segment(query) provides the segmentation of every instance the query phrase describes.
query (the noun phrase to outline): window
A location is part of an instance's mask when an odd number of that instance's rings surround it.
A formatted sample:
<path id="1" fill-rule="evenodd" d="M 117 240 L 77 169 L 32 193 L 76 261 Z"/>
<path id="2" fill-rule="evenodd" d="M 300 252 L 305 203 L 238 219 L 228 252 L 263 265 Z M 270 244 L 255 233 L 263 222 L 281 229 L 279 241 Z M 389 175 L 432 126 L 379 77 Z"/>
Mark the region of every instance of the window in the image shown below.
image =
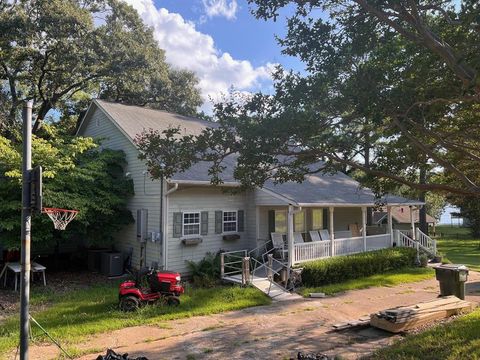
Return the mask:
<path id="1" fill-rule="evenodd" d="M 318 230 L 323 229 L 323 209 L 312 209 L 312 229 L 314 230 Z"/>
<path id="2" fill-rule="evenodd" d="M 183 213 L 183 234 L 184 236 L 193 235 L 200 235 L 200 213 L 198 212 L 190 212 L 186 213 Z"/>
<path id="3" fill-rule="evenodd" d="M 301 212 L 294 214 L 294 231 L 297 232 L 301 232 L 301 233 L 305 232 L 305 211 L 301 211 Z"/>
<path id="4" fill-rule="evenodd" d="M 284 210 L 275 210 L 275 232 L 285 234 L 287 233 L 287 212 Z"/>
<path id="5" fill-rule="evenodd" d="M 237 211 L 224 211 L 223 214 L 223 232 L 236 232 L 237 230 Z"/>

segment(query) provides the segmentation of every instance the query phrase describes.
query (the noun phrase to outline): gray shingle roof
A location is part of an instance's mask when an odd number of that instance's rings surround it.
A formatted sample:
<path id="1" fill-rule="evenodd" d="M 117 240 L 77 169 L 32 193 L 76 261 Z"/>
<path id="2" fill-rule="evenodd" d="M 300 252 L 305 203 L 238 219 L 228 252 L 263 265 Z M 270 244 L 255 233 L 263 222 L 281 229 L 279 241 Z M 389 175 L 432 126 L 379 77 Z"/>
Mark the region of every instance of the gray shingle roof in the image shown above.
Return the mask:
<path id="1" fill-rule="evenodd" d="M 371 190 L 361 187 L 359 183 L 341 172 L 332 175 L 324 174 L 316 174 L 308 175 L 303 183 L 290 182 L 275 184 L 269 180 L 263 187 L 277 194 L 285 200 L 294 204 L 340 205 L 373 205 L 377 200 Z M 206 127 L 216 126 L 215 123 L 143 107 L 119 104 L 97 99 L 93 102 L 106 112 L 122 131 L 132 140 L 143 131 L 151 129 L 161 131 L 173 127 L 180 127 L 185 134 L 199 135 Z M 177 173 L 169 181 L 174 182 L 199 182 L 208 183 L 211 178 L 208 173 L 210 164 L 206 162 L 199 162 L 183 173 Z M 226 168 L 222 175 L 224 183 L 236 183 L 233 172 L 237 156 L 229 156 L 225 162 Z M 409 200 L 398 196 L 389 195 L 382 199 L 385 203 L 394 205 L 402 204 L 411 205 L 422 204 L 421 202 Z"/>
<path id="2" fill-rule="evenodd" d="M 422 204 L 417 201 L 407 199 L 402 197 L 389 194 L 380 199 L 376 198 L 374 193 L 370 189 L 363 187 L 355 180 L 340 172 L 333 174 L 317 174 L 307 175 L 301 184 L 292 182 L 280 184 L 266 183 L 264 187 L 301 205 L 315 204 L 330 205 L 365 205 L 379 203 L 392 204 L 406 204 L 411 205 Z"/>
<path id="3" fill-rule="evenodd" d="M 93 101 L 113 118 L 120 128 L 132 139 L 138 134 L 145 130 L 151 129 L 161 131 L 175 127 L 180 127 L 181 131 L 186 134 L 199 135 L 207 126 L 214 126 L 216 124 L 203 120 L 171 113 L 165 111 L 152 109 L 145 107 L 136 106 L 110 102 L 97 99 Z"/>

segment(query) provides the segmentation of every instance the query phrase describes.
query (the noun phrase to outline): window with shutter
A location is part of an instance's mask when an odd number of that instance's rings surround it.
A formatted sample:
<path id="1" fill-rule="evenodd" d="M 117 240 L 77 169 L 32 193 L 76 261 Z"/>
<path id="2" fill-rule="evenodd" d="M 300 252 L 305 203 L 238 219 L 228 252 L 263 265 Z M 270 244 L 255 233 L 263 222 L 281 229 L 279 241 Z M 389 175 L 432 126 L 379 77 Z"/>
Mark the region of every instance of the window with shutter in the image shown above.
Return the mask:
<path id="1" fill-rule="evenodd" d="M 200 213 L 198 212 L 187 212 L 183 213 L 183 236 L 200 235 Z"/>
<path id="2" fill-rule="evenodd" d="M 223 232 L 225 233 L 232 232 L 236 232 L 237 230 L 237 211 L 224 211 L 223 214 Z"/>

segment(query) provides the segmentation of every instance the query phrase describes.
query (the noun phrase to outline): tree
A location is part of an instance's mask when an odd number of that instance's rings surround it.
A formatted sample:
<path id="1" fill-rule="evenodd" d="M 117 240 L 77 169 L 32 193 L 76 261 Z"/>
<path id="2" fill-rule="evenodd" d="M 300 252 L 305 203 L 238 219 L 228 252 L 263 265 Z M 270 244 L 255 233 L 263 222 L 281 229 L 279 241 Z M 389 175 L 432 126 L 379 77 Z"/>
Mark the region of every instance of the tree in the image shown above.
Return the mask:
<path id="1" fill-rule="evenodd" d="M 197 87 L 198 79 L 190 72 L 171 68 L 165 61 L 164 52 L 154 38 L 152 30 L 144 25 L 137 12 L 130 6 L 119 0 L 24 0 L 0 3 L 0 92 L 4 98 L 2 104 L 0 118 L 3 122 L 2 130 L 4 135 L 12 134 L 18 126 L 19 113 L 23 102 L 30 99 L 34 100 L 36 120 L 33 133 L 36 133 L 52 109 L 68 113 L 78 111 L 76 99 L 97 96 L 111 100 L 174 110 L 191 116 L 202 102 Z"/>
<path id="2" fill-rule="evenodd" d="M 467 1 L 457 10 L 447 2 L 433 1 L 323 1 L 292 1 L 298 10 L 288 23 L 288 34 L 280 42 L 286 54 L 297 56 L 307 64 L 307 75 L 289 73 L 279 70 L 274 74 L 275 92 L 272 96 L 256 94 L 250 98 L 235 96 L 216 106 L 217 127 L 206 131 L 197 138 L 165 140 L 163 145 L 172 140 L 176 149 L 184 149 L 190 156 L 181 162 L 180 168 L 184 168 L 191 162 L 206 159 L 213 161 L 211 171 L 214 182 L 221 180 L 222 160 L 236 152 L 239 158 L 234 175 L 246 185 L 262 185 L 266 179 L 301 181 L 306 173 L 356 169 L 370 177 L 375 190 L 380 193 L 403 184 L 423 192 L 432 191 L 456 193 L 463 196 L 480 194 L 480 179 L 477 172 L 467 170 L 477 168 L 480 159 L 478 129 L 480 123 L 475 107 L 479 102 L 478 71 L 480 64 L 478 17 L 480 10 L 476 1 Z M 274 18 L 289 1 L 253 1 L 257 6 L 253 13 L 260 18 Z M 168 134 L 143 134 L 138 143 L 146 145 L 150 137 L 160 144 Z M 329 12 L 330 20 L 318 16 L 317 7 Z M 145 145 L 143 156 L 150 159 L 149 148 Z M 167 174 L 175 170 L 159 169 Z"/>
<path id="3" fill-rule="evenodd" d="M 113 239 L 113 234 L 123 226 L 133 221 L 132 215 L 126 207 L 128 199 L 133 193 L 133 183 L 124 176 L 125 156 L 123 152 L 108 150 L 98 151 L 97 146 L 91 138 L 85 138 L 59 135 L 56 127 L 46 124 L 44 128 L 44 138 L 33 137 L 33 166 L 40 165 L 44 168 L 44 206 L 79 210 L 79 214 L 66 230 L 61 232 L 53 229 L 53 225 L 46 215 L 36 215 L 33 219 L 33 249 L 55 244 L 75 237 L 85 239 L 90 244 L 110 244 Z M 0 135 L 0 196 L 3 200 L 0 204 L 0 233 L 3 245 L 8 248 L 20 248 L 21 176 L 21 147 Z"/>

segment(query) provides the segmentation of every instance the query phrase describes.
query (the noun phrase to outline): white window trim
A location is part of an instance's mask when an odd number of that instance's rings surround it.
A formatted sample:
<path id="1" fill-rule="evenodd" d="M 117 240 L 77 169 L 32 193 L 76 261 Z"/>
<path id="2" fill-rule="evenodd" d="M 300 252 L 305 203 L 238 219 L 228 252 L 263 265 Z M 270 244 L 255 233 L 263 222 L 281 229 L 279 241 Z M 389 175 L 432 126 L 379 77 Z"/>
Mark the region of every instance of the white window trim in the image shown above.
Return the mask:
<path id="1" fill-rule="evenodd" d="M 222 213 L 222 234 L 234 234 L 238 233 L 238 210 L 223 210 Z M 225 223 L 224 218 L 226 212 L 233 212 L 236 214 L 235 219 L 235 231 L 224 231 L 224 227 Z M 233 221 L 227 221 L 227 223 L 233 223 Z"/>
<path id="2" fill-rule="evenodd" d="M 186 211 L 182 212 L 182 238 L 195 238 L 200 236 L 201 232 L 201 212 L 199 211 Z M 197 225 L 197 223 L 193 223 L 187 224 L 184 223 L 184 215 L 187 214 L 198 214 L 199 222 L 198 221 L 199 229 L 198 234 L 190 234 L 186 235 L 184 229 L 185 231 L 185 225 Z"/>

